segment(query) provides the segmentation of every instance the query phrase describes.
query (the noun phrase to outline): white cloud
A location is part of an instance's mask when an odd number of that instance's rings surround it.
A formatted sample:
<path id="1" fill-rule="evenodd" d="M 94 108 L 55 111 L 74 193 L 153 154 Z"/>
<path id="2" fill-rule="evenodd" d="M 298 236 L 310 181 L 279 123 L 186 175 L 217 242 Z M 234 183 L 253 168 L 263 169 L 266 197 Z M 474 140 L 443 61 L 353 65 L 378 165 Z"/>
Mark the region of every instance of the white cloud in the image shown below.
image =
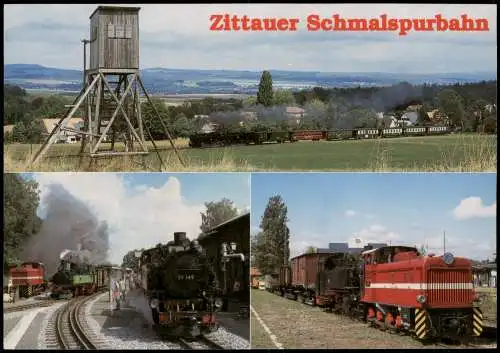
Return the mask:
<path id="1" fill-rule="evenodd" d="M 140 13 L 141 63 L 142 67 L 211 68 L 240 69 L 287 68 L 343 72 L 354 71 L 449 72 L 463 72 L 466 65 L 469 71 L 496 70 L 496 13 L 494 5 L 376 4 L 285 4 L 232 4 L 228 5 L 196 4 L 142 4 Z M 30 58 L 36 58 L 38 64 L 68 68 L 81 68 L 81 47 L 80 39 L 88 35 L 89 16 L 98 5 L 55 5 L 51 4 L 35 5 L 16 5 L 6 5 L 4 19 L 5 63 L 27 63 Z M 306 32 L 306 17 L 312 12 L 327 18 L 336 12 L 345 18 L 372 18 L 384 14 L 397 18 L 425 18 L 440 13 L 445 17 L 456 17 L 465 13 L 474 18 L 488 18 L 491 31 L 475 33 L 454 32 L 412 32 L 402 38 L 394 33 L 333 33 Z M 260 17 L 300 18 L 299 31 L 288 33 L 210 32 L 210 15 L 222 13 Z M 331 57 L 337 58 L 332 67 Z"/>
<path id="2" fill-rule="evenodd" d="M 453 211 L 455 218 L 461 220 L 473 218 L 483 218 L 496 217 L 496 202 L 489 206 L 483 205 L 483 202 L 480 197 L 469 197 L 460 201 L 460 203 Z"/>
<path id="3" fill-rule="evenodd" d="M 345 212 L 345 216 L 348 217 L 353 217 L 357 215 L 358 213 L 356 211 L 352 210 L 346 210 Z"/>
<path id="4" fill-rule="evenodd" d="M 473 237 L 460 237 L 453 233 L 446 232 L 448 233 L 444 234 L 443 233 L 428 237 L 423 240 L 421 239 L 415 244 L 419 247 L 422 246 L 427 247 L 429 253 L 433 253 L 438 256 L 442 255 L 446 245 L 446 252 L 450 252 L 457 256 L 469 258 L 477 260 L 483 260 L 487 258 L 492 259 L 496 249 L 496 236 L 492 234 L 482 237 L 480 241 Z"/>
<path id="5" fill-rule="evenodd" d="M 110 230 L 110 258 L 112 262 L 120 263 L 125 253 L 133 249 L 153 246 L 160 242 L 164 243 L 172 239 L 174 231 L 185 231 L 190 239 L 198 236 L 201 222 L 200 212 L 204 212 L 205 208 L 203 204 L 189 204 L 182 196 L 181 183 L 177 178 L 171 177 L 160 187 L 153 187 L 142 185 L 135 188 L 132 193 L 127 189 L 121 176 L 111 173 L 40 173 L 33 176 L 39 182 L 42 200 L 46 193 L 48 185 L 55 182 L 65 187 L 69 192 L 89 206 L 98 216 L 99 220 L 107 220 Z"/>
<path id="6" fill-rule="evenodd" d="M 309 233 L 302 234 L 292 234 L 290 240 L 290 258 L 303 254 L 309 247 L 324 248 L 328 246 L 328 245 L 321 236 L 315 234 Z"/>
<path id="7" fill-rule="evenodd" d="M 366 245 L 369 243 L 392 243 L 400 240 L 400 235 L 395 232 L 389 230 L 385 227 L 379 224 L 374 224 L 362 229 L 358 232 L 348 239 L 349 247 L 361 247 Z M 356 240 L 358 239 L 362 241 L 359 244 Z"/>

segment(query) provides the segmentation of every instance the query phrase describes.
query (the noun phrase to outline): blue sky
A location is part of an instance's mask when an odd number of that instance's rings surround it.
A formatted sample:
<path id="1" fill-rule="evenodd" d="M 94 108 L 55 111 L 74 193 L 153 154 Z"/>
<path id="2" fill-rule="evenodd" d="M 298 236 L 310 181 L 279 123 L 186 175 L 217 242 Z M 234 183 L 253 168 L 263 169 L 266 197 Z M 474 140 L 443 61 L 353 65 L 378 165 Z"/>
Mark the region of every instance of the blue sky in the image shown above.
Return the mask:
<path id="1" fill-rule="evenodd" d="M 496 46 L 496 5 L 416 4 L 238 4 L 140 4 L 141 66 L 198 69 L 242 69 L 259 71 L 266 69 L 312 70 L 335 72 L 351 72 L 454 73 L 483 71 L 496 72 L 497 53 Z M 89 17 L 98 4 L 42 4 L 18 5 L 5 5 L 4 26 L 5 63 L 39 64 L 51 67 L 80 69 L 82 65 L 82 47 L 80 40 L 89 36 Z M 490 32 L 411 32 L 403 37 L 395 33 L 367 32 L 334 33 L 330 32 L 307 32 L 306 19 L 309 14 L 317 14 L 324 18 L 330 17 L 335 13 L 344 18 L 376 18 L 385 13 L 391 18 L 432 18 L 439 13 L 445 18 L 456 18 L 465 13 L 471 18 L 485 18 L 489 20 Z M 300 18 L 297 32 L 278 32 L 272 33 L 210 32 L 210 15 L 223 13 L 248 17 Z"/>
<path id="2" fill-rule="evenodd" d="M 23 175 L 34 179 L 40 184 L 42 208 L 49 184 L 58 183 L 65 187 L 71 194 L 85 203 L 97 216 L 100 220 L 106 220 L 110 227 L 110 239 L 111 243 L 110 260 L 119 263 L 126 252 L 135 248 L 147 247 L 171 240 L 175 231 L 186 231 L 191 239 L 199 234 L 201 219 L 200 213 L 205 211 L 204 202 L 218 201 L 224 197 L 232 200 L 240 211 L 250 210 L 250 174 L 246 173 L 118 173 L 36 173 Z"/>
<path id="3" fill-rule="evenodd" d="M 443 231 L 446 232 L 446 248 L 458 255 L 482 258 L 491 257 L 496 250 L 496 174 L 437 173 L 433 174 L 389 173 L 338 173 L 264 174 L 252 174 L 252 233 L 258 231 L 260 220 L 269 199 L 272 195 L 280 194 L 288 207 L 289 225 L 292 236 L 291 243 L 292 255 L 297 255 L 309 246 L 327 247 L 329 242 L 348 242 L 353 246 L 355 238 L 360 238 L 364 241 L 381 241 L 414 245 L 427 244 L 430 252 L 442 253 Z"/>

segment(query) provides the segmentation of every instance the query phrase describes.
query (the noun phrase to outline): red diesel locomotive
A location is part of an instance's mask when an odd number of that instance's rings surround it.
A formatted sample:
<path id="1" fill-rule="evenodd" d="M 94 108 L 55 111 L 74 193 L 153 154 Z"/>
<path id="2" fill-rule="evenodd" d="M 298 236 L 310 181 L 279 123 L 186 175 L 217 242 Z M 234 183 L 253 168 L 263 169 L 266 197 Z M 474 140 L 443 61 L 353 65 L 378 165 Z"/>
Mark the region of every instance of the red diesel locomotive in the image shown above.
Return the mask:
<path id="1" fill-rule="evenodd" d="M 482 312 L 474 307 L 475 297 L 472 279 L 472 263 L 469 259 L 456 257 L 447 252 L 442 256 L 421 256 L 415 248 L 395 246 L 369 250 L 362 253 L 360 301 L 365 306 L 366 320 L 376 324 L 388 327 L 413 331 L 419 339 L 434 337 L 448 337 L 455 338 L 481 335 L 482 330 Z"/>
<path id="2" fill-rule="evenodd" d="M 399 246 L 385 246 L 375 249 L 367 249 L 360 253 L 309 253 L 293 258 L 290 265 L 282 268 L 278 285 L 273 288 L 275 292 L 288 298 L 367 321 L 376 327 L 414 333 L 419 339 L 444 338 L 462 339 L 481 335 L 483 328 L 481 311 L 475 305 L 476 301 L 472 280 L 472 263 L 469 259 L 455 257 L 450 253 L 446 253 L 442 256 L 422 256 L 415 247 Z"/>
<path id="3" fill-rule="evenodd" d="M 46 289 L 47 285 L 47 281 L 44 264 L 39 262 L 25 262 L 18 267 L 15 265 L 9 267 L 9 277 L 11 280 L 14 288 L 19 288 L 19 296 L 27 298 L 37 294 Z"/>

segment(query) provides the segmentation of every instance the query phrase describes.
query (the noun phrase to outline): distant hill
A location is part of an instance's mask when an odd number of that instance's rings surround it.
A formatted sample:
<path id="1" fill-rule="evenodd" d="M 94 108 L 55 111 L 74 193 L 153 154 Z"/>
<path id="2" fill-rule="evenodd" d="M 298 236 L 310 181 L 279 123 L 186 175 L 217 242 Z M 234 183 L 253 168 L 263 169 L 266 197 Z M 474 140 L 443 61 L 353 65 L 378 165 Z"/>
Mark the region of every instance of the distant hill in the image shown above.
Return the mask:
<path id="1" fill-rule="evenodd" d="M 141 69 L 142 77 L 148 90 L 155 94 L 164 93 L 194 94 L 199 93 L 239 93 L 254 94 L 257 90 L 261 72 L 257 72 L 238 70 L 200 70 L 157 68 Z M 291 71 L 271 70 L 275 87 L 295 90 L 317 86 L 328 88 L 336 87 L 379 86 L 390 85 L 404 81 L 414 84 L 430 83 L 443 84 L 451 84 L 496 79 L 496 73 L 431 74 L 350 73 L 303 72 Z M 26 89 L 37 89 L 61 91 L 79 91 L 82 84 L 82 72 L 78 70 L 51 68 L 33 64 L 9 64 L 4 66 L 4 80 L 8 83 L 16 84 Z"/>

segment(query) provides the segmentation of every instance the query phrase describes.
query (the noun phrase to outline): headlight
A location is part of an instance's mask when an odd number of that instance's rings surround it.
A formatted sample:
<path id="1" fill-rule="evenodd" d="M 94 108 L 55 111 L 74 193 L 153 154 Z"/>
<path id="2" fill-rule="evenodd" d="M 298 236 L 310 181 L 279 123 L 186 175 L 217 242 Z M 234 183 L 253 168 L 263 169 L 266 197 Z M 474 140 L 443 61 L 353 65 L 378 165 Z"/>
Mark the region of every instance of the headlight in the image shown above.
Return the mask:
<path id="1" fill-rule="evenodd" d="M 158 307 L 159 303 L 158 299 L 152 299 L 150 303 L 151 308 L 154 309 Z"/>
<path id="2" fill-rule="evenodd" d="M 214 305 L 218 308 L 221 308 L 223 305 L 223 300 L 219 298 L 216 298 L 215 301 Z"/>
<path id="3" fill-rule="evenodd" d="M 424 304 L 426 302 L 426 298 L 425 295 L 418 295 L 416 299 L 420 304 Z"/>
<path id="4" fill-rule="evenodd" d="M 450 265 L 454 262 L 454 258 L 453 254 L 449 253 L 445 253 L 443 256 L 443 262 L 444 260 L 445 264 Z"/>

